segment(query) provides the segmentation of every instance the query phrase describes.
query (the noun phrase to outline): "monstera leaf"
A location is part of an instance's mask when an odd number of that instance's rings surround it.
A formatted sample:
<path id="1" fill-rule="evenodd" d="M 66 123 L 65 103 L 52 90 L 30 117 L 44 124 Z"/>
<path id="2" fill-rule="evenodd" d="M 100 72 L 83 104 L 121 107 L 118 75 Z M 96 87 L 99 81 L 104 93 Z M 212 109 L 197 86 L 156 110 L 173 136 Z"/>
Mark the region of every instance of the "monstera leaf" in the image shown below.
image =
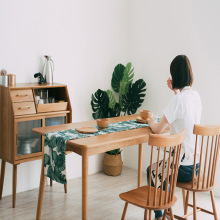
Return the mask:
<path id="1" fill-rule="evenodd" d="M 123 73 L 123 77 L 122 81 L 127 82 L 129 84 L 131 84 L 133 80 L 134 72 L 133 73 L 134 69 L 135 68 L 131 69 L 132 65 L 131 63 L 128 63 L 125 68 Z"/>
<path id="2" fill-rule="evenodd" d="M 91 103 L 92 109 L 94 113 L 92 114 L 94 119 L 102 118 L 106 118 L 108 117 L 109 103 L 109 99 L 106 91 L 104 91 L 99 89 L 95 92 L 94 96 L 92 93 L 92 98 Z"/>
<path id="3" fill-rule="evenodd" d="M 116 117 L 120 116 L 121 111 L 121 107 L 120 107 L 119 103 L 116 103 L 114 109 L 110 108 L 109 107 L 108 113 L 108 117 Z"/>
<path id="4" fill-rule="evenodd" d="M 112 87 L 115 92 L 119 93 L 120 87 L 120 83 L 122 80 L 123 79 L 125 66 L 121 64 L 118 64 L 114 69 L 113 75 L 112 76 L 111 85 Z"/>
<path id="5" fill-rule="evenodd" d="M 115 109 L 113 108 L 115 108 L 116 100 L 114 95 L 111 90 L 107 90 L 107 94 L 109 99 L 109 108 Z"/>
<path id="6" fill-rule="evenodd" d="M 135 82 L 136 83 L 130 84 L 129 85 L 129 86 L 127 94 L 123 96 L 122 105 L 123 103 L 123 112 L 127 113 L 128 115 L 133 114 L 134 114 L 141 105 L 143 103 L 145 95 L 146 94 L 142 93 L 146 91 L 146 84 L 143 79 L 140 79 Z"/>

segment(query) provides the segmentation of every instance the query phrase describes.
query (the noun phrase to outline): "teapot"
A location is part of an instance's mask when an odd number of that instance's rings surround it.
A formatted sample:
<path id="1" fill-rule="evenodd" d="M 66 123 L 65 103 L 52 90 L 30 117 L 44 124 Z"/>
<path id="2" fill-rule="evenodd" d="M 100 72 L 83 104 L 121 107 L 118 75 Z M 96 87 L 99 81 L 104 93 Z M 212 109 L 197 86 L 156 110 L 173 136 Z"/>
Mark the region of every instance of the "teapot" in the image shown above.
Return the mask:
<path id="1" fill-rule="evenodd" d="M 42 74 L 47 83 L 52 84 L 53 84 L 53 78 L 54 64 L 53 59 L 52 61 L 51 56 L 46 55 L 44 56 L 46 60 L 44 66 L 43 70 L 43 74 Z"/>

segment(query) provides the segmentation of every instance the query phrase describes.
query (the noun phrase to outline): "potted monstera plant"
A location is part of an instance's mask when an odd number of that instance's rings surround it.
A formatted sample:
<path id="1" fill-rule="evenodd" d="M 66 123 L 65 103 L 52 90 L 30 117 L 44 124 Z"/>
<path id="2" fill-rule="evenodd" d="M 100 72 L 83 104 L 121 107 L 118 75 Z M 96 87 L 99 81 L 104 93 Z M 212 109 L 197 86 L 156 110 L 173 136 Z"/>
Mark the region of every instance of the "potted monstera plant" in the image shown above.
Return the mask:
<path id="1" fill-rule="evenodd" d="M 132 68 L 132 64 L 129 62 L 126 66 L 119 64 L 115 67 L 112 75 L 111 84 L 113 91 L 109 89 L 106 91 L 99 89 L 93 94 L 92 93 L 91 104 L 93 112 L 92 115 L 94 119 L 114 117 L 125 115 L 130 115 L 136 113 L 137 109 L 141 106 L 144 100 L 146 88 L 146 84 L 144 80 L 140 79 L 134 82 L 133 83 L 134 73 L 134 68 Z M 121 151 L 120 149 L 116 149 L 105 153 L 103 162 L 105 174 L 115 176 L 120 174 L 122 170 Z"/>

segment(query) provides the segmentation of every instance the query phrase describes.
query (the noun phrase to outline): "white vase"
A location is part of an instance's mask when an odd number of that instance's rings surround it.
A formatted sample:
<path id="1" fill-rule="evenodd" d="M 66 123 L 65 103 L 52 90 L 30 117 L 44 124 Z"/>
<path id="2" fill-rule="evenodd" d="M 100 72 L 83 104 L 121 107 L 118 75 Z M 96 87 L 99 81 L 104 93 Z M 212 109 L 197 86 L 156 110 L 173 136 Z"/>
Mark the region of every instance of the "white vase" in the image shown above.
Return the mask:
<path id="1" fill-rule="evenodd" d="M 53 84 L 53 77 L 54 65 L 53 61 L 50 56 L 44 55 L 46 56 L 44 56 L 46 60 L 44 66 L 43 70 L 43 74 L 42 74 L 47 83 L 52 84 Z"/>

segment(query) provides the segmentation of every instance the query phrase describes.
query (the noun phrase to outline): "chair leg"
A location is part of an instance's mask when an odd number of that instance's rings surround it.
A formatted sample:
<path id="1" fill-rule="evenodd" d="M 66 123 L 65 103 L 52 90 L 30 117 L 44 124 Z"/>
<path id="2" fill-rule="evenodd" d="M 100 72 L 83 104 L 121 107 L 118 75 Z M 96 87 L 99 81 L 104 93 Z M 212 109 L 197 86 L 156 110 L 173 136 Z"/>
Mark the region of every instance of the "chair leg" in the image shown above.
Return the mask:
<path id="1" fill-rule="evenodd" d="M 171 220 L 174 220 L 174 217 L 173 212 L 171 207 L 170 210 L 170 214 Z"/>
<path id="2" fill-rule="evenodd" d="M 64 192 L 67 193 L 67 184 L 64 184 Z"/>
<path id="3" fill-rule="evenodd" d="M 149 209 L 145 209 L 144 218 L 144 220 L 147 220 L 148 210 Z"/>
<path id="4" fill-rule="evenodd" d="M 128 205 L 128 202 L 125 202 L 125 204 L 122 216 L 121 220 L 125 220 L 125 217 Z"/>
<path id="5" fill-rule="evenodd" d="M 0 185 L 0 201 L 2 199 L 3 187 L 4 182 L 5 168 L 6 163 L 3 159 L 2 161 L 1 170 Z"/>
<path id="6" fill-rule="evenodd" d="M 215 220 L 217 220 L 218 219 L 217 214 L 215 203 L 214 198 L 213 192 L 211 190 L 210 192 L 211 198 L 213 210 Z"/>
<path id="7" fill-rule="evenodd" d="M 50 179 L 50 186 L 53 186 L 53 181 L 54 180 Z"/>
<path id="8" fill-rule="evenodd" d="M 151 220 L 151 214 L 152 210 L 149 210 L 149 220 Z"/>
<path id="9" fill-rule="evenodd" d="M 183 208 L 185 214 L 185 208 L 186 198 L 185 193 L 185 189 L 182 189 L 182 193 L 183 203 Z"/>
<path id="10" fill-rule="evenodd" d="M 12 207 L 15 208 L 16 200 L 16 192 L 17 178 L 17 166 L 15 163 L 13 166 L 13 176 L 12 191 L 12 197 L 13 195 L 12 203 Z"/>
<path id="11" fill-rule="evenodd" d="M 184 215 L 187 215 L 188 211 L 189 195 L 189 191 L 187 191 L 186 199 L 185 202 Z"/>
<path id="12" fill-rule="evenodd" d="M 167 210 L 167 209 L 164 210 L 163 219 L 164 220 L 166 219 Z"/>
<path id="13" fill-rule="evenodd" d="M 196 201 L 196 194 L 197 193 L 193 192 L 193 220 L 196 220 L 197 218 L 197 214 Z"/>

